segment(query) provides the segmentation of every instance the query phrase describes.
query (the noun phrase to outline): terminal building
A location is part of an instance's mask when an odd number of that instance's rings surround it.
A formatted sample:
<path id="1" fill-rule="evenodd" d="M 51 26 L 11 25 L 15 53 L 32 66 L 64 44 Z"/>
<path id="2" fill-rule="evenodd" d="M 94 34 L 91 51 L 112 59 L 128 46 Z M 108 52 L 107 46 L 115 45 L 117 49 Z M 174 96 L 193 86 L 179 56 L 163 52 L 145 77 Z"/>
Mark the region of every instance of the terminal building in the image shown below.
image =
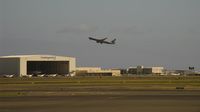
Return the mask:
<path id="1" fill-rule="evenodd" d="M 77 67 L 76 70 L 76 75 L 79 76 L 121 76 L 120 70 L 114 69 L 102 69 L 99 67 Z"/>
<path id="2" fill-rule="evenodd" d="M 36 72 L 44 74 L 59 74 L 63 75 L 64 74 L 68 74 L 75 75 L 76 65 L 76 59 L 73 57 L 58 56 L 50 55 L 16 55 L 14 56 L 1 56 L 0 59 L 0 75 L 4 75 L 7 74 L 11 75 L 12 74 L 22 77 L 27 75 L 36 73 Z"/>
<path id="3" fill-rule="evenodd" d="M 129 67 L 128 70 L 128 74 L 134 74 L 138 75 L 145 74 L 143 75 L 147 74 L 158 75 L 162 75 L 164 72 L 164 67 L 148 67 L 139 66 L 135 67 Z"/>

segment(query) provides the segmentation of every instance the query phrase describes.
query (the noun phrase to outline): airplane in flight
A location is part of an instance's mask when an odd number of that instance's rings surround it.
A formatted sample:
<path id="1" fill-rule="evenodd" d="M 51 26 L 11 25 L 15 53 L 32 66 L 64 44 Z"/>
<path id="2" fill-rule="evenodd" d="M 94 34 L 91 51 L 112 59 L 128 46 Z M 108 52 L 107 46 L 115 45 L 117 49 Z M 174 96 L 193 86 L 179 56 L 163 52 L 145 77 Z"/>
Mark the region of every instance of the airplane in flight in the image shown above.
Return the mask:
<path id="1" fill-rule="evenodd" d="M 94 37 L 88 37 L 90 41 L 91 40 L 96 41 L 96 43 L 105 44 L 115 44 L 116 39 L 113 39 L 113 40 L 109 42 L 110 41 L 106 41 L 107 37 L 102 39 L 92 38 Z"/>

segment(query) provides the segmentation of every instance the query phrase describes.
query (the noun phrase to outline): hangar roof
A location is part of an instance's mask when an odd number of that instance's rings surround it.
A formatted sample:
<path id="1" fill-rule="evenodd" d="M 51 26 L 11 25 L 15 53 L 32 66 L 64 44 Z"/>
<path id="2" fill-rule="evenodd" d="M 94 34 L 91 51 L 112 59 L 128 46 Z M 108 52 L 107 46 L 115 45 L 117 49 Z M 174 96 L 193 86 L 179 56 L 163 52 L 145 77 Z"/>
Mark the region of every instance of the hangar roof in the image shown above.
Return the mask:
<path id="1" fill-rule="evenodd" d="M 49 55 L 11 55 L 9 56 L 0 56 L 0 58 L 16 58 L 29 57 L 66 57 L 68 56 L 63 56 Z M 70 58 L 75 58 L 73 57 L 67 57 Z"/>

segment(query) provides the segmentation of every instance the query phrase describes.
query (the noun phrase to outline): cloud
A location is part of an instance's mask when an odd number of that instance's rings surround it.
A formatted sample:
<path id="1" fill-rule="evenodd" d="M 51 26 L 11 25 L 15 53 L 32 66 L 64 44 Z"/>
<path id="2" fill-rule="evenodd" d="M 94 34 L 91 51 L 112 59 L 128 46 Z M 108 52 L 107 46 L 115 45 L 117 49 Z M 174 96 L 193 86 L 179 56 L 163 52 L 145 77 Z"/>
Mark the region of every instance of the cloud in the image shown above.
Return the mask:
<path id="1" fill-rule="evenodd" d="M 80 24 L 78 25 L 73 26 L 69 26 L 62 28 L 59 29 L 55 32 L 58 33 L 84 33 L 95 32 L 98 28 L 96 26 L 92 26 L 87 24 Z"/>
<path id="2" fill-rule="evenodd" d="M 119 26 L 121 27 L 116 27 L 112 29 L 112 32 L 116 32 L 124 34 L 143 34 L 149 32 L 151 32 L 151 29 L 146 28 L 142 26 Z"/>

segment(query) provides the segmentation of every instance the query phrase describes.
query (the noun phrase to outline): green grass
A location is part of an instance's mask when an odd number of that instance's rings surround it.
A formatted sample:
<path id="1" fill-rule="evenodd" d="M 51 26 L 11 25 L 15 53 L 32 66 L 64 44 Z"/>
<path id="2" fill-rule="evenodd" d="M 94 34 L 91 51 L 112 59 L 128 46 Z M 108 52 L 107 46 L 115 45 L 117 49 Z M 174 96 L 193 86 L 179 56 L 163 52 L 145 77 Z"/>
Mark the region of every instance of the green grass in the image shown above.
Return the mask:
<path id="1" fill-rule="evenodd" d="M 121 92 L 123 93 L 138 90 L 176 90 L 176 87 L 185 87 L 184 90 L 200 90 L 200 77 L 171 77 L 167 76 L 163 77 L 164 76 L 158 77 L 153 76 L 147 77 L 141 77 L 136 77 L 84 77 L 71 77 L 65 78 L 67 77 L 60 78 L 62 77 L 48 78 L 0 78 L 0 97 L 20 96 L 43 95 L 54 95 L 57 93 L 64 95 L 62 94 L 67 94 L 71 93 L 82 94 L 82 93 L 95 94 L 99 92 Z"/>
<path id="2" fill-rule="evenodd" d="M 100 84 L 104 83 L 107 84 L 111 83 L 116 84 L 135 84 L 139 83 L 150 84 L 173 84 L 186 83 L 184 84 L 194 83 L 199 84 L 200 82 L 200 77 L 163 77 L 156 77 L 150 76 L 152 77 L 100 77 L 73 77 L 67 78 L 63 77 L 55 78 L 0 78 L 0 84 L 83 84 L 88 83 L 95 84 L 99 83 Z"/>

